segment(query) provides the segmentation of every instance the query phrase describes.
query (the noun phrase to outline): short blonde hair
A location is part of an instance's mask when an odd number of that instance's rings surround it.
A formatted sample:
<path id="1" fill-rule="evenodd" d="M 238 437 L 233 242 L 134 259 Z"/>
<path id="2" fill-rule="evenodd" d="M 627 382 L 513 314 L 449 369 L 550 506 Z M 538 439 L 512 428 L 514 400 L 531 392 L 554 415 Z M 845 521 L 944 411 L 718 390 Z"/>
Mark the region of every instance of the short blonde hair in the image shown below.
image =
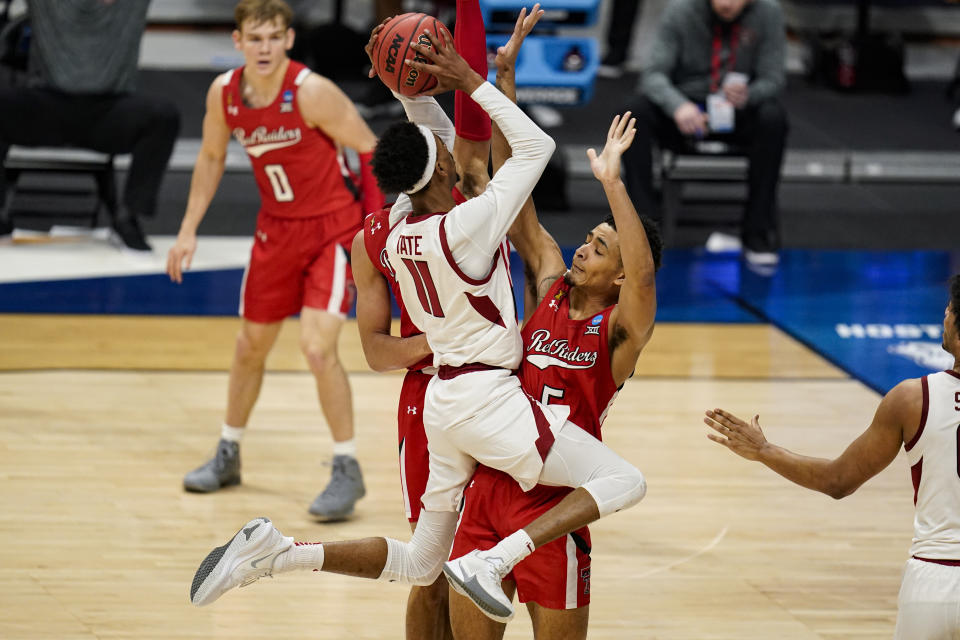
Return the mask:
<path id="1" fill-rule="evenodd" d="M 293 12 L 290 6 L 283 0 L 241 0 L 235 8 L 235 20 L 237 30 L 242 30 L 243 23 L 249 19 L 253 20 L 256 25 L 271 22 L 279 18 L 285 29 L 291 26 L 293 19 Z"/>

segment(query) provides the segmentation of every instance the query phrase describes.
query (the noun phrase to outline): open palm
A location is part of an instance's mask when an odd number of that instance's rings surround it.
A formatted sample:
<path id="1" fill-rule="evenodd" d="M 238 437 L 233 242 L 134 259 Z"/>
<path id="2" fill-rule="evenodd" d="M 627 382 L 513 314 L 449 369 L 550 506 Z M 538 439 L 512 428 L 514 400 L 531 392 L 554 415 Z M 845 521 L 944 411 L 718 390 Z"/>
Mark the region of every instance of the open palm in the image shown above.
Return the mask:
<path id="1" fill-rule="evenodd" d="M 525 38 L 544 14 L 538 3 L 533 6 L 528 16 L 525 8 L 521 9 L 512 35 L 506 44 L 498 48 L 495 60 L 497 68 L 502 69 L 514 67 L 522 44 Z"/>
<path id="2" fill-rule="evenodd" d="M 632 112 L 628 111 L 622 115 L 615 116 L 609 128 L 605 145 L 599 156 L 593 148 L 588 149 L 587 153 L 594 176 L 601 181 L 611 181 L 619 179 L 621 158 L 624 151 L 630 147 L 634 138 L 636 131 L 635 127 L 636 119 L 631 117 Z"/>

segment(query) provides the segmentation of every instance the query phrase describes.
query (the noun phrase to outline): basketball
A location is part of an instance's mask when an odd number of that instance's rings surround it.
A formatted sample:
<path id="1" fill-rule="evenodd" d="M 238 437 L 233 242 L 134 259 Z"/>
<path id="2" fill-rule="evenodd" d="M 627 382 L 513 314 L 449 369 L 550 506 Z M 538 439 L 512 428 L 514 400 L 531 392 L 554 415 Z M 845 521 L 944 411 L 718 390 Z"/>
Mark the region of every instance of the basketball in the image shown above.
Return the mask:
<path id="1" fill-rule="evenodd" d="M 422 62 L 429 62 L 426 58 L 411 48 L 411 42 L 417 42 L 428 47 L 432 44 L 423 32 L 428 31 L 442 41 L 441 31 L 445 34 L 449 43 L 453 45 L 453 38 L 443 23 L 431 16 L 421 13 L 407 13 L 392 18 L 384 27 L 380 33 L 373 54 L 374 65 L 378 76 L 389 89 L 406 96 L 414 96 L 436 87 L 437 81 L 435 77 L 427 73 L 423 73 L 404 64 L 404 60 L 410 59 Z"/>

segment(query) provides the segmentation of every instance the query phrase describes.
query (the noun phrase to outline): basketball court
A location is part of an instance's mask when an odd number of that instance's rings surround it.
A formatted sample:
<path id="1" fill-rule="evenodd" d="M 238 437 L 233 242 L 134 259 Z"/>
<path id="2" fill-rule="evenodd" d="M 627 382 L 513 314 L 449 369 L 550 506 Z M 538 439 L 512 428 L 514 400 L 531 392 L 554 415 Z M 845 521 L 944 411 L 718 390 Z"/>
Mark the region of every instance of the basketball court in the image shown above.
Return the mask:
<path id="1" fill-rule="evenodd" d="M 247 248 L 243 240 L 207 238 L 183 286 L 169 285 L 158 258 L 132 258 L 93 238 L 5 247 L 0 300 L 0 497 L 7 518 L 0 526 L 0 636 L 7 638 L 396 638 L 402 635 L 406 587 L 316 573 L 288 574 L 233 592 L 204 610 L 189 605 L 188 587 L 199 561 L 252 517 L 266 514 L 288 536 L 317 541 L 380 535 L 409 537 L 399 490 L 395 416 L 401 377 L 367 370 L 352 319 L 343 332 L 340 348 L 351 378 L 367 493 L 352 520 L 333 524 L 313 523 L 305 508 L 327 480 L 330 442 L 317 405 L 312 379 L 298 351 L 296 319 L 287 323 L 275 350 L 244 446 L 244 484 L 212 495 L 186 494 L 181 489 L 182 475 L 209 455 L 223 411 L 229 363 L 238 321 L 233 315 Z M 945 279 L 960 269 L 960 255 L 943 252 L 884 253 L 787 251 L 775 275 L 755 275 L 733 256 L 706 255 L 697 250 L 668 251 L 658 282 L 660 298 L 656 333 L 605 423 L 605 440 L 645 472 L 650 490 L 642 504 L 593 526 L 591 638 L 742 639 L 882 638 L 893 634 L 898 586 L 912 531 L 912 493 L 905 456 L 843 502 L 806 491 L 708 441 L 701 412 L 716 405 L 744 415 L 758 412 L 770 440 L 810 455 L 833 456 L 869 423 L 881 393 L 898 380 L 944 367 L 938 330 L 946 300 Z M 529 620 L 522 608 L 505 637 L 530 638 Z M 154 237 L 158 257 L 173 238 Z"/>

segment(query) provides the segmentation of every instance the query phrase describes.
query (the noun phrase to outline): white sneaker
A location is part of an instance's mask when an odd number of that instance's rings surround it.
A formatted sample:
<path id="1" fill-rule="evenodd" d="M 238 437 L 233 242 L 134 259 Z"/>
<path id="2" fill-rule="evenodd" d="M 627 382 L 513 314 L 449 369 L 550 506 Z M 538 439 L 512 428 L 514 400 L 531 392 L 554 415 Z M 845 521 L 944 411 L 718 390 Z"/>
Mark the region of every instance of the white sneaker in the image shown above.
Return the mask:
<path id="1" fill-rule="evenodd" d="M 749 249 L 744 249 L 744 256 L 750 265 L 763 267 L 774 266 L 778 264 L 780 259 L 778 252 L 768 251 L 753 251 Z"/>
<path id="2" fill-rule="evenodd" d="M 742 248 L 742 243 L 739 237 L 716 231 L 711 233 L 706 242 L 705 247 L 706 251 L 710 253 L 727 253 L 740 252 Z"/>
<path id="3" fill-rule="evenodd" d="M 223 593 L 237 586 L 246 586 L 265 576 L 272 576 L 273 567 L 277 556 L 286 551 L 293 545 L 293 538 L 283 536 L 265 516 L 250 521 L 226 544 L 211 551 L 200 565 L 194 576 L 190 593 L 191 602 L 196 606 L 204 606 L 218 599 Z"/>
<path id="4" fill-rule="evenodd" d="M 503 623 L 510 621 L 514 615 L 514 609 L 511 601 L 502 590 L 501 581 L 509 569 L 504 570 L 502 558 L 475 549 L 466 555 L 444 563 L 443 571 L 454 590 L 467 597 L 489 617 L 494 620 Z"/>

